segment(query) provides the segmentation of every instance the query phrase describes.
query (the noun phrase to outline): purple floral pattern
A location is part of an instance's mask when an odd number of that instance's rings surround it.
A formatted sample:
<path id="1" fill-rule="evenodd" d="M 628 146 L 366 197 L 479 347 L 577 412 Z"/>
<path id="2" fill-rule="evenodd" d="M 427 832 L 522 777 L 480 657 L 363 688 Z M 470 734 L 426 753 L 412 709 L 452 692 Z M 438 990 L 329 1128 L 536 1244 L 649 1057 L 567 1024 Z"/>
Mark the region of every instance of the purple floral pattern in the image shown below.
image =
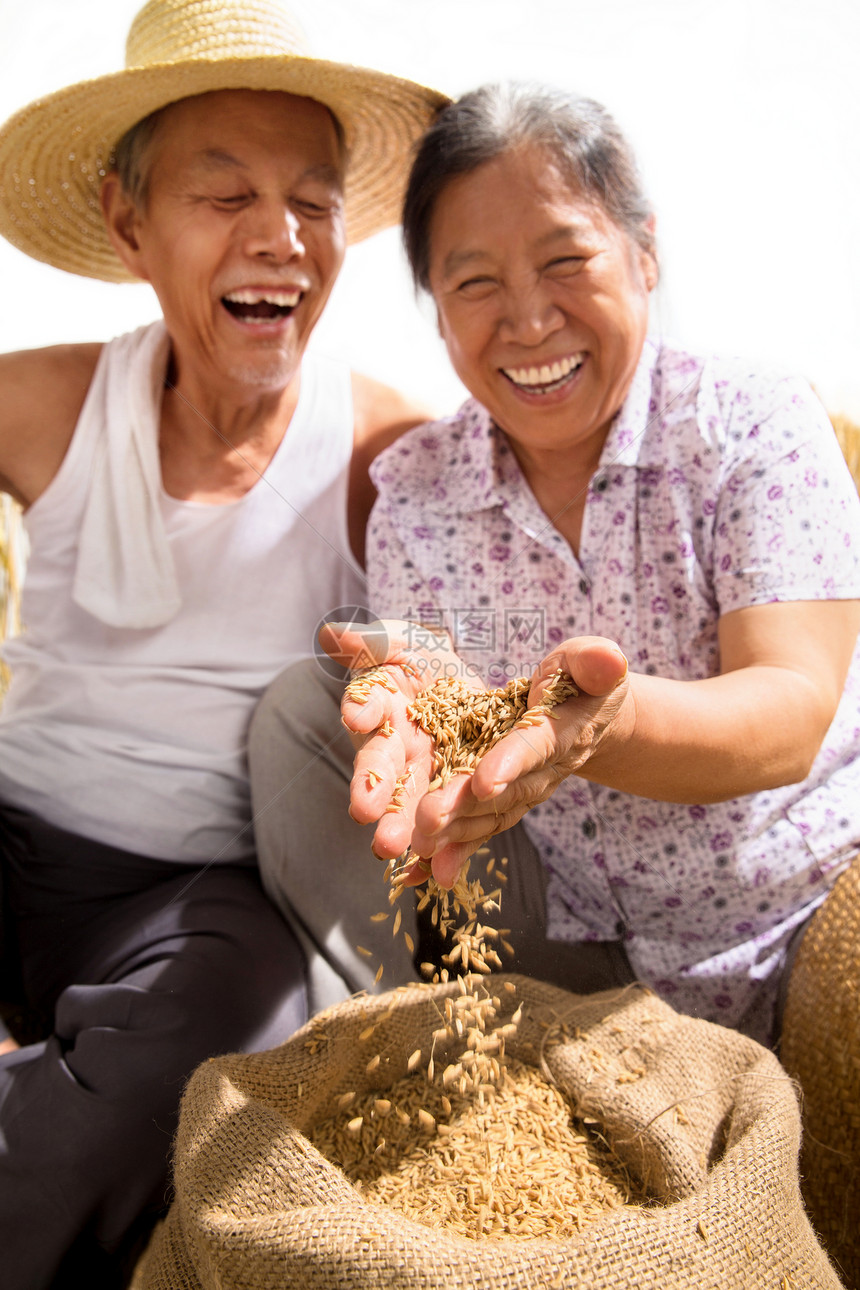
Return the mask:
<path id="1" fill-rule="evenodd" d="M 538 506 L 504 437 L 480 405 L 470 400 L 452 417 L 409 433 L 382 454 L 372 471 L 379 493 L 367 536 L 370 603 L 381 616 L 435 621 L 449 628 L 461 654 L 492 686 L 526 673 L 560 640 L 580 634 L 601 634 L 619 642 L 633 670 L 686 680 L 714 675 L 719 669 L 717 618 L 733 609 L 770 602 L 860 597 L 860 501 L 825 413 L 805 381 L 752 371 L 740 360 L 696 357 L 649 340 L 624 406 L 612 425 L 598 469 L 589 484 L 578 559 Z M 860 843 L 860 648 L 838 712 L 806 782 L 706 806 L 652 802 L 571 777 L 524 822 L 548 869 L 548 931 L 556 939 L 624 938 L 634 970 L 682 1011 L 740 1027 L 767 1043 L 771 1031 L 778 973 L 790 935 L 819 904 Z"/>

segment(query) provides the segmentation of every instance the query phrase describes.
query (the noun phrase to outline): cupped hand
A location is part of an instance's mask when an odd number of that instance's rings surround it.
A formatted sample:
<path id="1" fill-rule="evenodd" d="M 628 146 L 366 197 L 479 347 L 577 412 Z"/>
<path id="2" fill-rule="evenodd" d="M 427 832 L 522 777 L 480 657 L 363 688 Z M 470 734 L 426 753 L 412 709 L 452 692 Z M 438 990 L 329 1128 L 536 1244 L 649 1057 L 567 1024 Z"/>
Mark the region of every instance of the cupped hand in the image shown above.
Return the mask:
<path id="1" fill-rule="evenodd" d="M 350 815 L 361 824 L 376 823 L 372 847 L 382 859 L 394 859 L 413 847 L 416 808 L 426 794 L 433 774 L 434 752 L 431 738 L 407 716 L 408 705 L 419 693 L 441 678 L 456 676 L 477 690 L 483 688 L 480 677 L 459 658 L 445 633 L 400 620 L 381 620 L 362 628 L 329 623 L 320 631 L 320 643 L 329 655 L 354 673 L 341 704 L 342 720 L 357 747 L 350 793 Z M 450 887 L 467 854 L 446 866 L 445 848 L 435 848 L 434 872 L 440 864 Z M 427 876 L 416 860 L 404 875 L 408 884 L 421 883 Z M 417 854 L 427 860 L 434 852 Z"/>
<path id="2" fill-rule="evenodd" d="M 407 715 L 408 704 L 424 689 L 445 676 L 459 676 L 479 691 L 483 683 L 457 656 L 446 635 L 431 633 L 417 625 L 390 619 L 363 629 L 340 630 L 330 623 L 320 634 L 321 645 L 338 661 L 358 672 L 358 685 L 348 686 L 341 708 L 345 727 L 360 740 L 351 787 L 350 814 L 361 823 L 377 822 L 372 849 L 383 859 L 395 858 L 408 850 L 431 863 L 433 877 L 441 887 L 452 887 L 465 861 L 494 835 L 511 827 L 533 806 L 546 800 L 565 777 L 582 769 L 619 718 L 628 695 L 627 660 L 616 644 L 602 637 L 579 637 L 565 642 L 547 656 L 533 676 L 528 699 L 530 709 L 540 706 L 546 687 L 559 670 L 572 678 L 580 693 L 548 713 L 537 716 L 532 725 L 512 731 L 485 754 L 472 775 L 458 775 L 430 793 L 434 756 L 432 740 Z M 422 883 L 427 871 L 415 861 L 406 874 L 408 883 Z M 374 674 L 362 670 L 378 668 L 378 681 L 369 686 Z"/>
<path id="3" fill-rule="evenodd" d="M 491 837 L 513 826 L 534 806 L 548 799 L 564 778 L 583 769 L 611 729 L 625 725 L 629 688 L 627 660 L 614 642 L 601 637 L 581 637 L 564 642 L 545 658 L 533 676 L 528 699 L 530 709 L 539 705 L 548 683 L 559 669 L 572 678 L 580 693 L 537 718 L 534 725 L 513 730 L 484 755 L 471 777 L 462 776 L 422 798 L 417 805 L 411 845 L 422 856 L 432 856 L 433 873 L 440 885 L 450 885 L 463 862 Z"/>

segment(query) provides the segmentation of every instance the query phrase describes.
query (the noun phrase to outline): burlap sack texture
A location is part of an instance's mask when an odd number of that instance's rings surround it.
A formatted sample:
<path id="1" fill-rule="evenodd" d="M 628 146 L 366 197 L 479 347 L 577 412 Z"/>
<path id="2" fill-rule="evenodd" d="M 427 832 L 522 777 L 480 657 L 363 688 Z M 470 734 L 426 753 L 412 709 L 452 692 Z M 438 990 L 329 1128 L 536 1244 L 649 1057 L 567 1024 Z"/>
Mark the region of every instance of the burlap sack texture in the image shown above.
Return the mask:
<path id="1" fill-rule="evenodd" d="M 786 1068 L 802 1087 L 803 1144 L 800 1161 L 803 1194 L 808 1212 L 846 1286 L 860 1290 L 860 856 L 836 881 L 834 888 L 812 920 L 804 936 L 791 973 L 782 1033 L 781 1058 Z"/>
<path id="2" fill-rule="evenodd" d="M 517 995 L 501 993 L 503 1015 L 524 1001 L 524 1018 L 510 1054 L 544 1067 L 582 1113 L 599 1120 L 619 1155 L 646 1181 L 657 1203 L 653 1208 L 622 1207 L 589 1224 L 575 1240 L 471 1240 L 414 1223 L 383 1206 L 366 1203 L 302 1133 L 331 1112 L 340 1093 L 386 1087 L 405 1074 L 408 1056 L 439 1025 L 438 1000 L 457 986 L 409 987 L 373 998 L 353 999 L 322 1014 L 283 1046 L 263 1054 L 217 1058 L 197 1069 L 185 1093 L 175 1151 L 175 1198 L 167 1219 L 155 1235 L 135 1283 L 142 1290 L 285 1290 L 344 1290 L 348 1288 L 523 1290 L 526 1286 L 658 1289 L 833 1290 L 841 1284 L 804 1214 L 798 1184 L 799 1115 L 794 1086 L 772 1054 L 738 1033 L 682 1016 L 642 987 L 582 997 L 520 976 L 495 977 L 515 982 Z M 562 1020 L 578 1030 L 556 1045 L 548 1028 Z M 618 1076 L 640 1065 L 647 1073 L 634 1082 L 619 1082 Z M 370 1077 L 364 1068 L 377 1051 L 384 1059 Z M 360 1032 L 381 1018 L 373 1038 L 361 1042 Z"/>

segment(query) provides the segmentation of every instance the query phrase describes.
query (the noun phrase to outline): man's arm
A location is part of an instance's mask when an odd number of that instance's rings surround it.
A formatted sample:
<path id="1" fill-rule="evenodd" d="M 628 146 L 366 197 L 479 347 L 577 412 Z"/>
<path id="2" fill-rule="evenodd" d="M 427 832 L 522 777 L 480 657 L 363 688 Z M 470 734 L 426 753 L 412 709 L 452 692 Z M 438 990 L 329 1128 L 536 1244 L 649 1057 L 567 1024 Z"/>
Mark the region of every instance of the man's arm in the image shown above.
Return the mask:
<path id="1" fill-rule="evenodd" d="M 26 509 L 45 490 L 57 472 L 68 447 L 101 347 L 97 345 L 74 345 L 0 355 L 0 491 L 8 493 Z M 17 1050 L 19 1045 L 0 1021 L 0 1055 Z"/>
<path id="2" fill-rule="evenodd" d="M 0 490 L 8 492 L 26 509 L 44 492 L 58 471 L 67 450 L 101 350 L 101 344 L 74 344 L 0 355 Z"/>
<path id="3" fill-rule="evenodd" d="M 365 531 L 376 494 L 369 473 L 370 464 L 379 453 L 407 430 L 418 424 L 435 419 L 439 413 L 408 398 L 396 390 L 359 373 L 353 373 L 352 379 L 355 422 L 354 444 L 349 487 L 349 535 L 351 548 L 358 562 L 364 567 Z"/>

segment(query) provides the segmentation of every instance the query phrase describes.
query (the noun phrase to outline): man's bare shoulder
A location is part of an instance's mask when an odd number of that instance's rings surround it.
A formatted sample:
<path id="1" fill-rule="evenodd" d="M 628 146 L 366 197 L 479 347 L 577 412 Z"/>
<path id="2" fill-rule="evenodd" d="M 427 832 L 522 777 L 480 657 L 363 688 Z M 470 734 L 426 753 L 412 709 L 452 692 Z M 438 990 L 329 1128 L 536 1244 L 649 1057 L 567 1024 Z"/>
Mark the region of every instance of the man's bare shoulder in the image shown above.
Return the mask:
<path id="1" fill-rule="evenodd" d="M 0 391 L 3 422 L 15 418 L 24 423 L 29 419 L 41 419 L 47 406 L 59 411 L 71 404 L 78 404 L 73 410 L 76 416 L 91 381 L 102 346 L 99 342 L 55 346 L 0 354 Z"/>
<path id="2" fill-rule="evenodd" d="M 389 444 L 413 426 L 436 419 L 438 411 L 393 388 L 363 374 L 352 372 L 352 379 L 355 422 L 355 450 L 367 461 L 371 460 Z"/>
<path id="3" fill-rule="evenodd" d="M 31 504 L 47 486 L 58 470 L 69 444 L 102 348 L 100 343 L 80 343 L 0 354 L 0 487 L 14 496 L 25 506 Z"/>
<path id="4" fill-rule="evenodd" d="M 365 528 L 376 495 L 369 473 L 370 464 L 387 446 L 412 427 L 435 418 L 437 413 L 395 389 L 355 371 L 352 375 L 353 402 L 355 425 L 353 454 L 350 473 L 348 525 L 352 549 L 359 563 L 364 563 Z"/>

